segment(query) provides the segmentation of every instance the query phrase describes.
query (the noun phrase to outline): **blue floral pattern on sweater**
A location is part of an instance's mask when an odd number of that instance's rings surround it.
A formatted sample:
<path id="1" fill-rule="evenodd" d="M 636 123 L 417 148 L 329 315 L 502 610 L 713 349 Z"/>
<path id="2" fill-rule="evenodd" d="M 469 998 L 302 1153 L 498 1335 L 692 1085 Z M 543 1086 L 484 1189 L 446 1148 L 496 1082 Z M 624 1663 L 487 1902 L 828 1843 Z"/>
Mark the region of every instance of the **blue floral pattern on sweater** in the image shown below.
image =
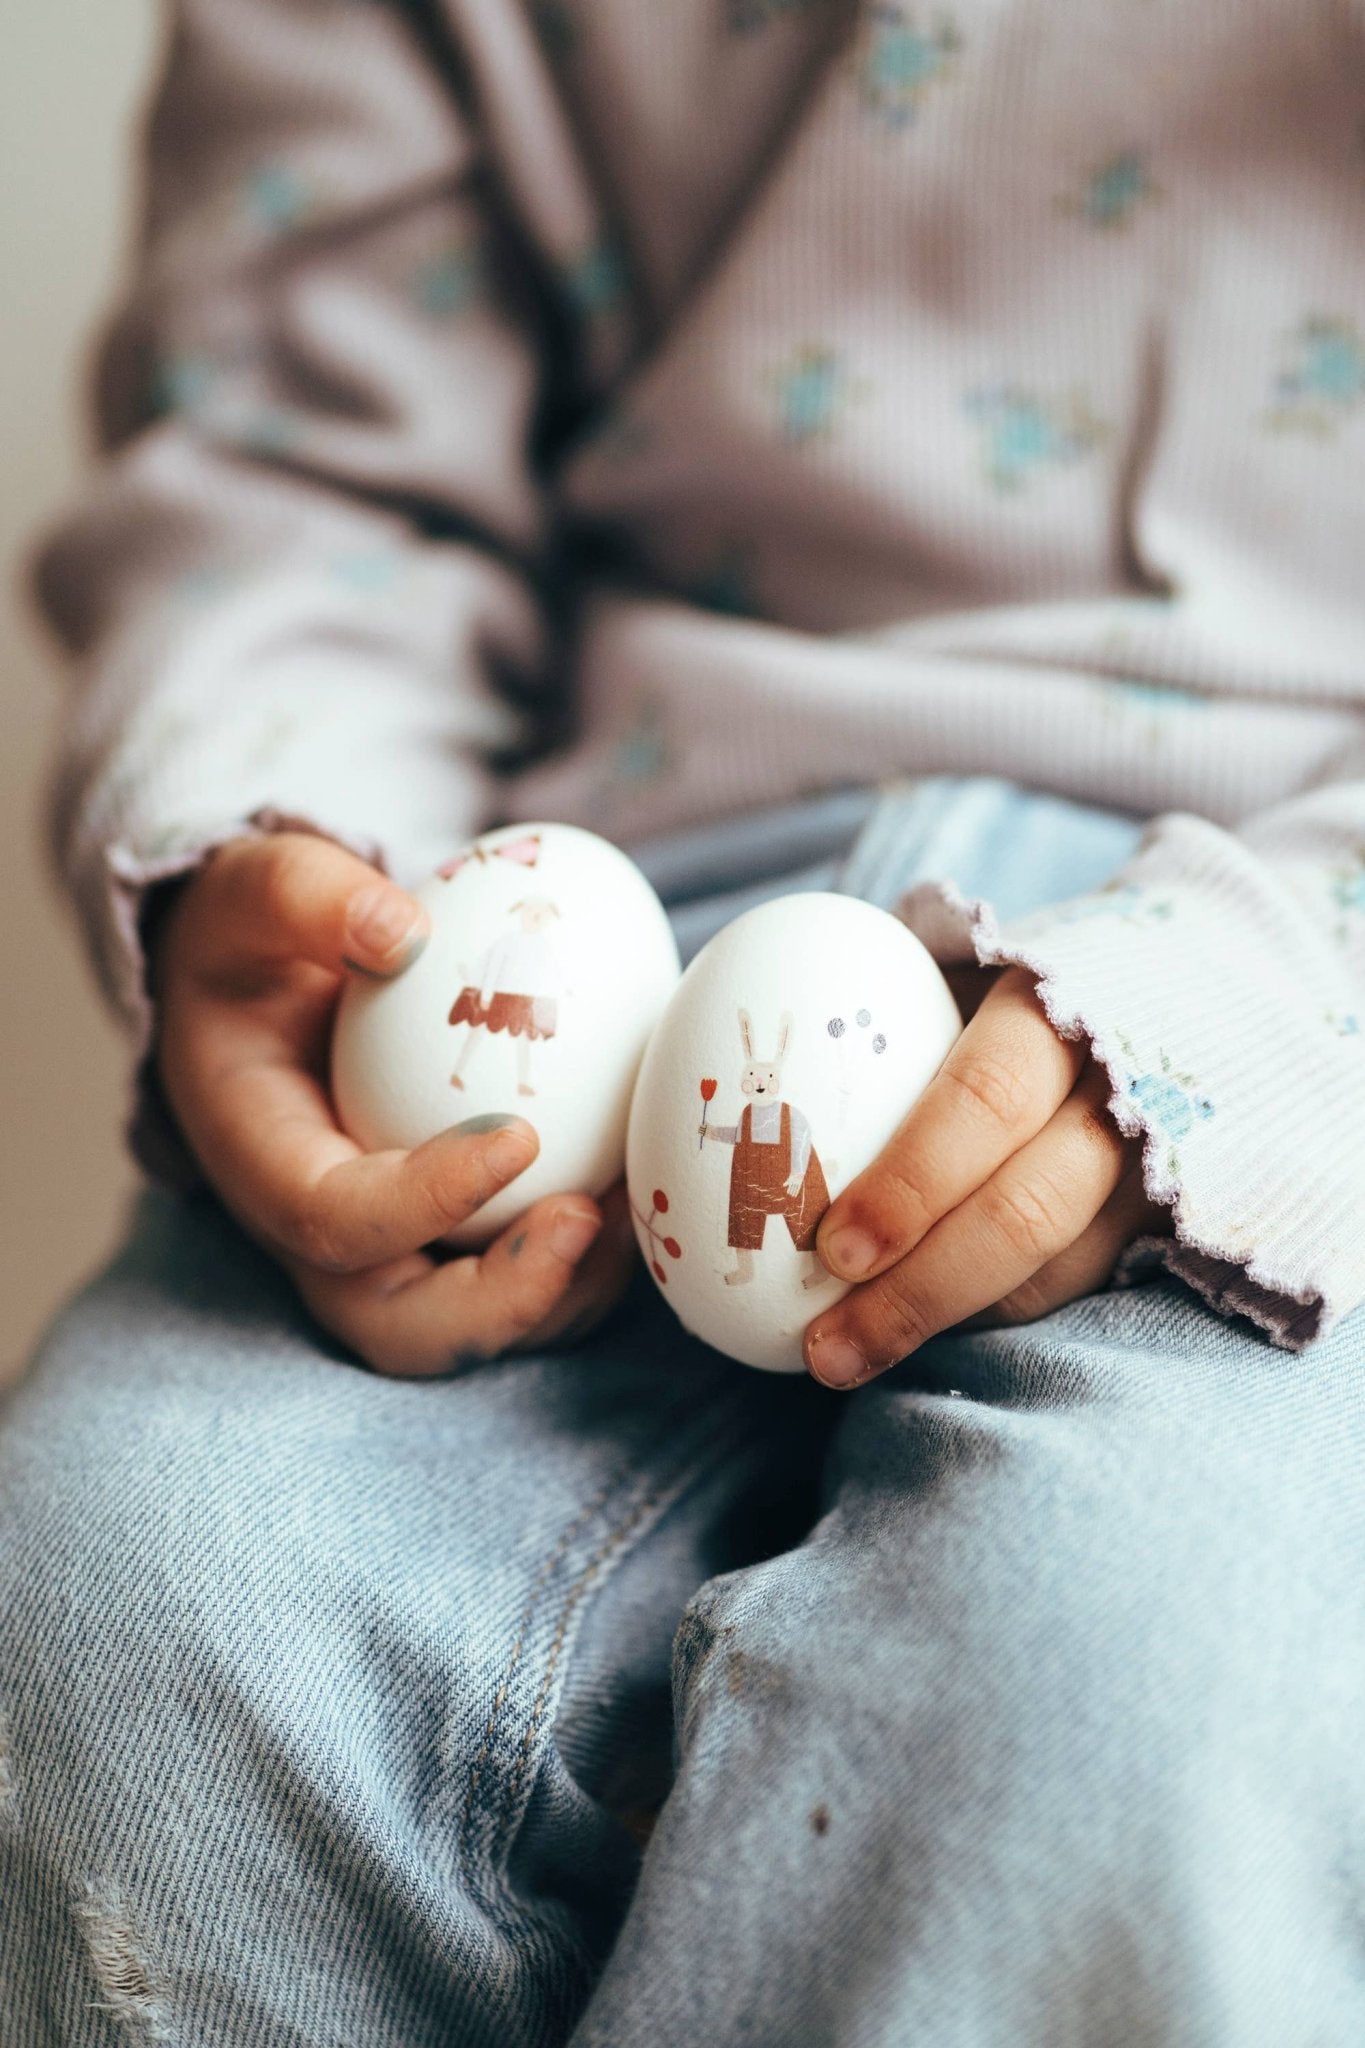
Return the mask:
<path id="1" fill-rule="evenodd" d="M 244 217 L 253 228 L 269 236 L 283 235 L 297 227 L 318 209 L 321 195 L 315 184 L 296 167 L 280 159 L 256 164 L 242 181 L 240 199 Z"/>
<path id="2" fill-rule="evenodd" d="M 1348 418 L 1365 402 L 1365 338 L 1355 320 L 1343 317 L 1317 315 L 1306 318 L 1292 339 L 1287 363 L 1276 378 L 1273 400 L 1267 423 L 1275 429 L 1304 432 L 1326 439 L 1334 438 Z"/>
<path id="3" fill-rule="evenodd" d="M 482 299 L 487 287 L 487 269 L 482 250 L 473 242 L 453 247 L 435 256 L 419 267 L 412 281 L 413 296 L 420 310 L 433 320 L 443 321 L 458 319 Z"/>
<path id="4" fill-rule="evenodd" d="M 1077 392 L 1051 399 L 1015 386 L 973 389 L 964 398 L 964 409 L 981 431 L 983 464 L 987 478 L 996 489 L 1009 494 L 1021 490 L 1037 472 L 1076 463 L 1092 451 L 1104 437 L 1105 427 Z"/>
<path id="5" fill-rule="evenodd" d="M 1214 1117 L 1216 1105 L 1199 1091 L 1194 1076 L 1176 1070 L 1167 1051 L 1158 1047 L 1156 1067 L 1141 1061 L 1131 1041 L 1120 1033 L 1117 1038 L 1132 1069 L 1125 1079 L 1123 1093 L 1139 1112 L 1147 1129 L 1166 1145 L 1165 1166 L 1168 1177 L 1178 1179 L 1181 1169 L 1177 1145 L 1200 1123 Z"/>
<path id="6" fill-rule="evenodd" d="M 1078 199 L 1068 197 L 1062 204 L 1092 227 L 1111 231 L 1129 226 L 1142 205 L 1159 197 L 1159 189 L 1152 181 L 1146 156 L 1136 149 L 1126 149 L 1095 168 L 1086 179 Z"/>
<path id="7" fill-rule="evenodd" d="M 963 40 L 951 16 L 941 12 L 931 22 L 919 8 L 884 0 L 869 10 L 867 34 L 858 61 L 859 91 L 864 106 L 880 122 L 898 131 L 915 122 L 928 91 L 948 77 Z"/>
<path id="8" fill-rule="evenodd" d="M 839 353 L 827 344 L 807 343 L 797 347 L 773 375 L 781 434 L 786 441 L 803 444 L 833 431 L 846 404 L 863 393 L 861 383 L 851 377 Z"/>

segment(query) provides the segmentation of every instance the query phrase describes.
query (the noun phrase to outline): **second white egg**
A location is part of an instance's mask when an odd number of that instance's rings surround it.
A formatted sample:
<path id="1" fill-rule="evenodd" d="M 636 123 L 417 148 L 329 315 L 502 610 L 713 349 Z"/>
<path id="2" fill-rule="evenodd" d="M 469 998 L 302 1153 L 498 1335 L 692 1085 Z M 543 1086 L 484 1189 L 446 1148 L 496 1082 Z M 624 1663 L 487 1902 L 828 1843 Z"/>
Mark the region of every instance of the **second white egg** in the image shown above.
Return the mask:
<path id="1" fill-rule="evenodd" d="M 875 1159 L 933 1076 L 962 1027 L 951 992 L 928 950 L 890 914 L 852 897 L 815 893 L 783 897 L 748 911 L 716 935 L 691 963 L 650 1042 L 637 1083 L 628 1131 L 627 1178 L 637 1237 L 660 1289 L 688 1330 L 744 1363 L 777 1372 L 802 1370 L 802 1334 L 809 1321 L 848 1290 L 825 1270 L 814 1249 L 817 1225 L 833 1197 Z"/>

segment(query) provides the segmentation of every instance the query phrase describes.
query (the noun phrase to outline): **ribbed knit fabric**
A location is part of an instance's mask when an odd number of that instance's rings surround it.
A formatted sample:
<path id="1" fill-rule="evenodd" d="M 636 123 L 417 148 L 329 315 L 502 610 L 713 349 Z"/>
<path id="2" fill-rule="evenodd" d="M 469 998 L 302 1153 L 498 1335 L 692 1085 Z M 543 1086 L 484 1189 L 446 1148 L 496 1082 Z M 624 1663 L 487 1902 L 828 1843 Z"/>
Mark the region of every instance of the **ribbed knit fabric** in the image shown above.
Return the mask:
<path id="1" fill-rule="evenodd" d="M 996 774 L 1154 820 L 1134 866 L 1110 891 L 998 930 L 988 908 L 920 896 L 909 913 L 943 952 L 1028 962 L 1060 1029 L 1089 1034 L 1113 1076 L 1118 1121 L 1145 1136 L 1149 1187 L 1176 1205 L 1175 1264 L 1218 1305 L 1243 1310 L 1295 1346 L 1365 1297 L 1365 991 L 1365 151 L 1365 9 L 1279 0 L 1144 1 L 910 0 L 444 0 L 432 10 L 325 0 L 182 0 L 151 132 L 149 227 L 135 289 L 106 349 L 102 391 L 109 464 L 43 565 L 48 608 L 81 666 L 59 804 L 64 855 L 111 989 L 146 1030 L 135 927 L 139 891 L 250 821 L 300 816 L 415 872 L 492 811 L 578 818 L 625 839 L 840 784 L 943 772 Z M 488 749 L 560 731 L 571 708 L 579 739 L 500 788 L 484 769 Z"/>

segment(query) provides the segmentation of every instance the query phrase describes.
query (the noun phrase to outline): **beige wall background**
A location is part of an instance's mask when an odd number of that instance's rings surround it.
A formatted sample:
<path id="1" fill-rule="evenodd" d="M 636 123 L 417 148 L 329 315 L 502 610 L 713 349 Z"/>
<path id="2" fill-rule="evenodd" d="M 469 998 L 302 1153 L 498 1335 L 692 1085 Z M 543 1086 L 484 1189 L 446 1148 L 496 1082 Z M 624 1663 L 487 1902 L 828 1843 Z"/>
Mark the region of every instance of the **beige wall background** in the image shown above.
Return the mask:
<path id="1" fill-rule="evenodd" d="M 34 533 L 76 490 L 85 459 L 84 370 L 93 326 L 113 291 L 134 210 L 131 134 L 152 71 L 158 19 L 151 0 L 31 0 L 6 12 L 6 62 L 0 74 L 0 606 L 0 1015 L 0 1380 L 18 1368 L 55 1305 L 109 1250 L 133 1182 L 120 1140 L 125 1064 L 121 1043 L 101 1010 L 65 910 L 46 871 L 41 838 L 41 800 L 62 684 L 60 665 L 26 606 L 21 561 Z"/>

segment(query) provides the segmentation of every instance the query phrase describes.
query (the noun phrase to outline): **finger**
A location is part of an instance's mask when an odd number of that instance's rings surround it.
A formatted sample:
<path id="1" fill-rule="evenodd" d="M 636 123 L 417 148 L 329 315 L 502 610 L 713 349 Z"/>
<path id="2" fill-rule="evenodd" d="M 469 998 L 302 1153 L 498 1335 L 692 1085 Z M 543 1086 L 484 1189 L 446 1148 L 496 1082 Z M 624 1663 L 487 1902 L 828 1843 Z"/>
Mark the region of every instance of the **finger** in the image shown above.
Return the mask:
<path id="1" fill-rule="evenodd" d="M 358 1274 L 335 1275 L 293 1261 L 289 1266 L 303 1299 L 317 1319 L 378 1372 L 394 1377 L 430 1377 L 459 1371 L 497 1356 L 542 1326 L 571 1289 L 576 1268 L 601 1230 L 601 1211 L 584 1197 L 545 1197 L 480 1254 L 439 1263 L 420 1253 Z"/>
<path id="2" fill-rule="evenodd" d="M 322 1080 L 298 1063 L 296 1050 L 248 1012 L 233 1015 L 226 1006 L 211 1006 L 188 1026 L 189 1042 L 175 1077 L 175 1107 L 186 1137 L 229 1207 L 255 1236 L 309 1264 L 337 1271 L 366 1269 L 445 1236 L 529 1165 L 539 1151 L 537 1133 L 525 1119 L 503 1115 L 468 1118 L 409 1151 L 396 1149 L 367 1153 L 338 1129 Z"/>
<path id="3" fill-rule="evenodd" d="M 225 1101 L 221 1115 L 236 1120 L 237 1137 L 210 1144 L 202 1154 L 226 1200 L 275 1245 L 315 1266 L 334 1272 L 361 1271 L 444 1238 L 526 1169 L 539 1153 L 538 1135 L 526 1120 L 497 1114 L 468 1118 L 409 1151 L 395 1149 L 365 1154 L 330 1123 L 330 1106 L 320 1086 L 302 1071 L 282 1066 L 243 1077 L 241 1102 Z"/>
<path id="4" fill-rule="evenodd" d="M 1153 1204 L 1145 1194 L 1139 1166 L 1130 1170 L 1096 1216 L 1075 1241 L 1013 1290 L 983 1311 L 964 1320 L 962 1327 L 970 1329 L 1016 1326 L 1039 1319 L 1071 1301 L 1104 1289 L 1125 1249 L 1139 1236 L 1150 1233 L 1169 1234 L 1171 1219 L 1169 1206 Z"/>
<path id="5" fill-rule="evenodd" d="M 954 1210 L 1007 1159 L 1038 1134 L 1070 1092 L 1087 1055 L 1084 1042 L 1063 1040 L 1046 1019 L 1026 971 L 1015 968 L 1001 975 L 886 1149 L 831 1205 L 820 1225 L 816 1248 L 835 1277 L 862 1282 L 888 1270 L 912 1250 L 940 1219 Z"/>
<path id="6" fill-rule="evenodd" d="M 815 1377 L 830 1386 L 856 1385 L 903 1358 L 925 1340 L 1010 1293 L 1077 1238 L 1111 1196 L 1127 1168 L 1125 1141 L 1101 1108 L 1109 1084 L 1102 1071 L 1094 1068 L 1046 1127 L 947 1217 L 934 1226 L 911 1254 L 877 1279 L 858 1287 L 809 1327 L 806 1343 L 807 1364 Z"/>
<path id="7" fill-rule="evenodd" d="M 577 1268 L 572 1283 L 547 1318 L 517 1348 L 528 1349 L 557 1344 L 565 1347 L 578 1342 L 598 1327 L 620 1301 L 641 1261 L 631 1221 L 624 1187 L 621 1183 L 600 1202 L 604 1226 Z"/>
<path id="8" fill-rule="evenodd" d="M 300 832 L 233 841 L 211 857 L 194 884 L 193 911 L 196 957 L 205 968 L 223 962 L 304 960 L 338 974 L 347 969 L 387 978 L 412 962 L 426 942 L 431 922 L 423 906 L 369 864 L 330 840 Z"/>

